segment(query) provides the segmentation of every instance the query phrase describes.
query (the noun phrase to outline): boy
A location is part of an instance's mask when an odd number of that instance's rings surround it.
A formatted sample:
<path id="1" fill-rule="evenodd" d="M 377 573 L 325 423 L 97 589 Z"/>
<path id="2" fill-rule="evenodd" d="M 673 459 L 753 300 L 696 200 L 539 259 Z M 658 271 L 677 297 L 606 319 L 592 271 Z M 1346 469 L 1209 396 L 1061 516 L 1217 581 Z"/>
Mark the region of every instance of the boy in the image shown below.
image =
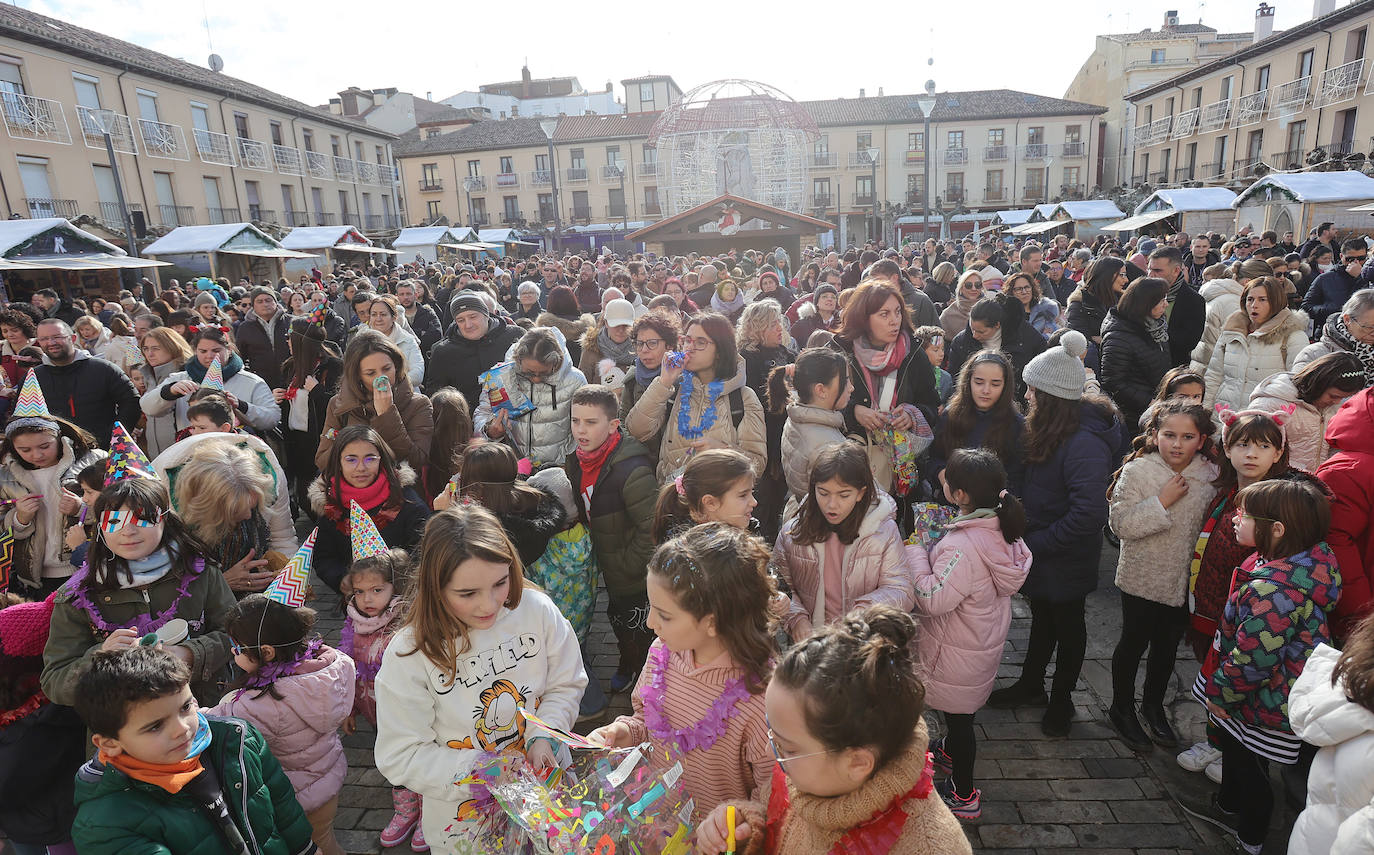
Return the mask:
<path id="1" fill-rule="evenodd" d="M 583 520 L 589 525 L 594 553 L 608 590 L 608 618 L 619 643 L 620 663 L 609 685 L 613 694 L 632 688 L 655 636 L 646 623 L 648 605 L 646 583 L 647 567 L 655 547 L 651 534 L 657 491 L 653 465 L 647 449 L 632 437 L 621 433 L 616 393 L 608 386 L 592 384 L 577 389 L 571 400 L 571 430 L 577 448 L 566 460 L 565 469 L 578 500 Z"/>
<path id="2" fill-rule="evenodd" d="M 77 679 L 75 709 L 91 732 L 98 754 L 77 772 L 75 799 L 78 811 L 71 835 L 77 850 L 86 855 L 131 851 L 249 855 L 310 855 L 318 850 L 311 838 L 311 827 L 296 800 L 293 787 L 261 735 L 251 724 L 234 718 L 208 718 L 200 712 L 189 687 L 190 672 L 176 657 L 159 647 L 136 646 L 122 650 L 90 653 Z"/>
<path id="3" fill-rule="evenodd" d="M 198 399 L 187 408 L 187 435 L 197 435 L 207 433 L 235 433 L 235 420 L 233 412 L 227 400 L 222 395 L 212 394 Z"/>

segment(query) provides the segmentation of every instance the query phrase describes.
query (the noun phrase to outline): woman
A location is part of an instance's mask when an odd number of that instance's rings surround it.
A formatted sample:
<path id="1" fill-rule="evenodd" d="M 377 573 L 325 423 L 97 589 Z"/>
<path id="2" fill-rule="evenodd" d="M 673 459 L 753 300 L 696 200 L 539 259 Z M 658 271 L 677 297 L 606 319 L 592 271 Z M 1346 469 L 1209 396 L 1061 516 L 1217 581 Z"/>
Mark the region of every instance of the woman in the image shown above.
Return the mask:
<path id="1" fill-rule="evenodd" d="M 929 430 L 940 403 L 927 355 L 914 341 L 914 329 L 898 288 L 881 280 L 863 280 L 855 290 L 844 313 L 842 330 L 828 346 L 844 354 L 849 362 L 852 391 L 845 412 L 846 434 L 866 436 L 877 485 L 897 497 L 902 491 L 893 492 L 891 431 Z"/>
<path id="2" fill-rule="evenodd" d="M 1248 282 L 1242 292 L 1242 307 L 1228 318 L 1220 333 L 1206 372 L 1206 404 L 1209 408 L 1218 403 L 1224 403 L 1235 410 L 1244 409 L 1253 391 L 1263 379 L 1275 373 L 1291 371 L 1299 354 L 1307 345 L 1307 315 L 1288 309 L 1283 284 L 1277 277 L 1266 276 Z"/>
<path id="3" fill-rule="evenodd" d="M 663 294 L 673 297 L 683 322 L 700 311 L 698 306 L 688 295 L 689 288 L 685 286 L 683 281 L 677 277 L 670 277 L 664 282 Z M 687 276 L 691 287 L 695 287 L 696 274 L 690 272 Z"/>
<path id="4" fill-rule="evenodd" d="M 1171 367 L 1166 314 L 1168 285 L 1162 279 L 1143 277 L 1129 284 L 1116 306 L 1109 309 L 1102 327 L 1101 368 L 1099 375 L 1102 390 L 1116 403 L 1127 430 L 1134 435 L 1143 413 L 1150 405 L 1163 377 Z"/>
<path id="5" fill-rule="evenodd" d="M 289 379 L 287 389 L 273 389 L 273 396 L 284 406 L 285 414 L 283 428 L 286 469 L 292 497 L 292 508 L 310 507 L 305 494 L 318 471 L 314 461 L 314 454 L 323 431 L 329 403 L 338 390 L 342 373 L 342 360 L 337 346 L 326 338 L 325 328 L 315 318 L 303 317 L 292 320 L 287 340 L 291 356 L 283 366 L 283 376 Z"/>
<path id="6" fill-rule="evenodd" d="M 369 326 L 386 337 L 402 351 L 406 361 L 406 373 L 413 387 L 420 385 L 424 375 L 424 358 L 421 352 L 418 338 L 397 320 L 404 313 L 395 299 L 390 294 L 377 296 L 370 304 L 367 311 Z"/>
<path id="7" fill-rule="evenodd" d="M 737 325 L 736 344 L 746 368 L 746 384 L 762 402 L 765 398 L 765 391 L 772 371 L 776 368 L 793 364 L 797 355 L 787 331 L 783 308 L 770 297 L 761 296 L 746 307 Z M 787 492 L 781 459 L 781 436 L 787 417 L 786 412 L 780 408 L 779 412 L 765 412 L 765 424 L 768 447 L 767 463 L 756 489 L 758 504 L 754 515 L 762 522 L 761 533 L 767 543 L 775 540 Z"/>
<path id="8" fill-rule="evenodd" d="M 626 372 L 633 366 L 635 358 L 635 347 L 631 338 L 631 328 L 635 319 L 635 309 L 627 299 L 613 299 L 606 303 L 604 310 L 593 326 L 584 333 L 582 344 L 582 354 L 577 366 L 588 382 L 601 383 L 607 379 L 603 374 L 603 361 L 609 360 L 614 364 L 606 367 L 605 374 L 614 374 L 616 368 Z"/>
<path id="9" fill-rule="evenodd" d="M 695 316 L 682 336 L 683 361 L 677 365 L 665 361 L 656 379 L 645 388 L 626 418 L 626 428 L 639 442 L 649 444 L 659 436 L 657 478 L 662 484 L 678 473 L 694 452 L 714 448 L 734 448 L 747 456 L 757 471 L 762 471 L 767 461 L 767 441 L 762 405 L 754 391 L 746 385 L 745 367 L 738 355 L 732 326 L 726 318 L 712 311 Z"/>
<path id="10" fill-rule="evenodd" d="M 294 317 L 300 317 L 306 315 L 308 311 L 307 305 L 309 301 L 305 291 L 294 292 L 287 301 L 287 307 L 290 314 Z"/>
<path id="11" fill-rule="evenodd" d="M 755 300 L 774 299 L 785 312 L 797 299 L 795 292 L 785 285 L 781 284 L 778 273 L 770 267 L 764 267 L 758 277 L 759 293 Z"/>
<path id="12" fill-rule="evenodd" d="M 88 314 L 77 318 L 72 325 L 73 331 L 77 336 L 77 343 L 80 348 L 86 351 L 92 356 L 103 358 L 117 364 L 121 359 L 121 354 L 116 354 L 111 358 L 113 350 L 113 334 L 99 321 Z"/>
<path id="13" fill-rule="evenodd" d="M 153 460 L 153 467 L 171 488 L 173 506 L 189 530 L 205 547 L 204 555 L 214 566 L 223 568 L 226 581 L 238 597 L 266 590 L 277 570 L 297 551 L 286 474 L 268 446 L 259 438 L 243 434 L 203 433 L 187 437 Z M 269 551 L 277 554 L 269 560 Z"/>
<path id="14" fill-rule="evenodd" d="M 635 347 L 636 357 L 633 370 L 628 372 L 619 393 L 620 399 L 619 417 L 624 423 L 630 410 L 661 371 L 665 356 L 669 353 L 677 350 L 680 332 L 677 311 L 668 309 L 662 310 L 655 309 L 639 317 L 631 328 L 630 338 Z M 645 444 L 655 456 L 659 443 Z"/>
<path id="15" fill-rule="evenodd" d="M 1293 409 L 1284 425 L 1289 448 L 1289 463 L 1311 473 L 1331 454 L 1325 436 L 1326 426 L 1343 402 L 1365 387 L 1363 367 L 1354 355 L 1344 352 L 1335 352 L 1323 356 L 1295 371 L 1274 374 L 1262 380 L 1250 397 L 1249 408 L 1273 412 L 1290 405 Z"/>
<path id="16" fill-rule="evenodd" d="M 551 289 L 547 296 L 547 309 L 540 314 L 536 322 L 536 326 L 556 328 L 563 334 L 573 361 L 580 364 L 582 356 L 582 339 L 596 323 L 594 316 L 580 312 L 573 290 L 567 286 L 560 285 Z"/>
<path id="17" fill-rule="evenodd" d="M 4 338 L 0 345 L 0 368 L 4 376 L 0 380 L 0 384 L 8 388 L 18 389 L 28 368 L 21 369 L 17 356 L 21 350 L 34 344 L 36 333 L 36 326 L 32 318 L 23 312 L 11 308 L 0 312 L 0 338 Z"/>
<path id="18" fill-rule="evenodd" d="M 1365 385 L 1374 385 L 1374 288 L 1364 288 L 1351 295 L 1339 313 L 1333 313 L 1327 320 L 1317 341 L 1303 349 L 1294 365 L 1294 370 L 1299 370 L 1307 364 L 1325 354 L 1340 351 L 1351 353 L 1361 361 L 1365 376 Z"/>
<path id="19" fill-rule="evenodd" d="M 1342 579 L 1342 591 L 1336 607 L 1333 628 L 1337 643 L 1343 643 L 1361 619 L 1369 613 L 1374 594 L 1374 520 L 1374 500 L 1369 486 L 1374 482 L 1374 389 L 1365 388 L 1352 397 L 1332 418 L 1324 435 L 1335 453 L 1319 466 L 1315 474 L 1330 490 L 1333 496 L 1329 542 L 1337 557 Z"/>
<path id="20" fill-rule="evenodd" d="M 984 295 L 983 278 L 977 271 L 967 270 L 959 278 L 954 300 L 943 311 L 940 316 L 940 325 L 944 328 L 947 340 L 951 341 L 967 328 L 970 310 Z"/>
<path id="21" fill-rule="evenodd" d="M 280 423 L 281 411 L 265 381 L 245 368 L 228 331 L 216 326 L 201 326 L 193 333 L 189 342 L 194 358 L 186 361 L 182 370 L 171 373 L 162 383 L 146 392 L 140 402 L 144 413 L 151 418 L 174 413 L 173 427 L 175 433 L 188 425 L 186 412 L 188 405 L 187 397 L 199 389 L 211 364 L 217 359 L 220 363 L 226 396 L 235 408 L 240 419 L 253 429 L 264 433 L 273 431 Z"/>
<path id="22" fill-rule="evenodd" d="M 814 293 L 820 274 L 820 265 L 812 260 L 803 265 L 797 277 L 793 278 L 789 284 L 794 294 L 801 295 Z"/>
<path id="23" fill-rule="evenodd" d="M 423 467 L 428 459 L 433 427 L 432 406 L 428 398 L 414 389 L 407 375 L 404 355 L 396 345 L 376 330 L 366 329 L 354 334 L 345 352 L 339 390 L 330 400 L 326 410 L 324 425 L 315 454 L 315 465 L 322 470 L 330 458 L 336 435 L 342 428 L 357 424 L 369 425 L 382 437 L 397 459 L 416 467 Z"/>
<path id="24" fill-rule="evenodd" d="M 1028 322 L 1020 302 L 1010 294 L 1004 292 L 988 296 L 979 302 L 970 313 L 969 327 L 949 344 L 948 371 L 956 374 L 970 353 L 980 350 L 998 350 L 1008 355 L 1012 363 L 1016 382 L 1014 392 L 1018 402 L 1024 399 L 1026 391 L 1021 375 L 1026 363 L 1045 349 L 1046 341 Z"/>
<path id="25" fill-rule="evenodd" d="M 1125 262 L 1118 258 L 1108 256 L 1096 259 L 1086 271 L 1083 282 L 1069 296 L 1065 314 L 1067 326 L 1082 333 L 1090 342 L 1101 343 L 1101 329 L 1108 310 L 1114 306 L 1129 282 Z"/>
<path id="26" fill-rule="evenodd" d="M 939 262 L 925 280 L 925 293 L 939 309 L 945 307 L 955 295 L 957 289 L 956 285 L 959 275 L 957 268 L 949 262 Z"/>
<path id="27" fill-rule="evenodd" d="M 145 336 L 141 348 L 144 362 L 137 366 L 132 378 L 137 391 L 142 395 L 162 384 L 172 374 L 180 371 L 193 354 L 190 345 L 179 335 L 166 326 L 151 329 Z M 175 414 L 170 410 L 164 414 L 156 416 L 145 414 L 144 445 L 149 455 L 156 457 L 176 442 L 177 427 Z"/>
<path id="28" fill-rule="evenodd" d="M 1060 320 L 1061 310 L 1057 301 L 1041 294 L 1040 288 L 1036 278 L 1027 273 L 1017 272 L 1010 275 L 1004 282 L 1003 290 L 1018 301 L 1027 317 L 1030 325 L 1045 339 L 1061 326 Z"/>
<path id="29" fill-rule="evenodd" d="M 735 281 L 727 277 L 719 281 L 711 298 L 711 310 L 722 315 L 733 325 L 738 319 L 743 310 L 746 301 L 743 293 Z"/>
<path id="30" fill-rule="evenodd" d="M 1025 430 L 1026 473 L 1022 499 L 1027 513 L 1025 541 L 1035 558 L 1021 592 L 1030 600 L 1032 622 L 1023 669 L 1016 683 L 993 692 L 987 704 L 994 708 L 1049 704 L 1040 727 L 1049 736 L 1067 736 L 1073 716 L 1072 692 L 1080 674 L 1087 645 L 1085 597 L 1097 588 L 1104 527 L 1108 518 L 1107 486 L 1119 456 L 1121 427 L 1110 400 L 1084 395 L 1086 374 L 1080 357 L 1057 345 L 1036 357 L 1027 366 L 1023 376 L 1031 391 Z M 1053 654 L 1056 658 L 1052 691 L 1047 699 L 1044 689 L 1045 671 Z"/>
<path id="31" fill-rule="evenodd" d="M 1206 302 L 1206 316 L 1202 338 L 1192 352 L 1191 367 L 1200 374 L 1205 372 L 1223 324 L 1241 306 L 1240 295 L 1245 285 L 1251 280 L 1272 275 L 1272 269 L 1264 259 L 1251 258 L 1244 261 L 1234 263 L 1229 271 L 1229 278 L 1216 279 L 1203 283 L 1198 292 Z"/>
<path id="32" fill-rule="evenodd" d="M 351 507 L 354 502 L 366 513 L 388 547 L 410 550 L 418 544 L 431 511 L 415 490 L 416 472 L 411 466 L 395 458 L 383 436 L 367 424 L 355 424 L 340 429 L 319 474 L 309 489 L 310 506 L 320 519 L 314 553 L 313 569 L 323 582 L 346 595 L 352 592 L 340 589 L 352 560 L 351 533 Z"/>
<path id="33" fill-rule="evenodd" d="M 811 300 L 798 301 L 798 321 L 792 327 L 794 341 L 797 347 L 805 347 L 814 331 L 822 330 L 833 333 L 840 329 L 840 316 L 838 304 L 838 291 L 834 285 L 827 283 L 818 286 Z"/>
<path id="34" fill-rule="evenodd" d="M 192 303 L 192 312 L 200 318 L 196 325 L 204 324 L 213 325 L 227 325 L 228 319 L 225 313 L 221 311 L 215 296 L 209 292 L 200 292 Z M 164 322 L 168 320 L 164 316 Z"/>
<path id="35" fill-rule="evenodd" d="M 561 466 L 575 448 L 571 430 L 571 401 L 574 391 L 588 383 L 581 371 L 574 367 L 561 333 L 552 328 L 533 328 L 511 346 L 493 377 L 494 386 L 484 387 L 473 419 L 474 430 L 489 438 L 513 444 L 519 456 L 528 457 L 537 469 L 549 466 Z M 503 389 L 508 399 L 506 404 L 493 404 L 493 389 Z"/>

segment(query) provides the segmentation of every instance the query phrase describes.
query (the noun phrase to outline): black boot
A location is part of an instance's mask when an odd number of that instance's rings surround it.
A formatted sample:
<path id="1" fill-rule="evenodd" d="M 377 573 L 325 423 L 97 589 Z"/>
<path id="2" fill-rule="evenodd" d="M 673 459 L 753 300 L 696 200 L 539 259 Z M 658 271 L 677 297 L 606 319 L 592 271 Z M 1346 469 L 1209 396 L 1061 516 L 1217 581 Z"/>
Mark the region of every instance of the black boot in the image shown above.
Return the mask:
<path id="1" fill-rule="evenodd" d="M 1049 702 L 1049 698 L 1043 687 L 1043 678 L 1035 683 L 1019 680 L 1011 685 L 1001 689 L 993 690 L 986 705 L 995 709 L 1012 709 L 1024 706 L 1046 706 Z"/>
<path id="2" fill-rule="evenodd" d="M 1172 727 L 1162 706 L 1145 705 L 1140 708 L 1140 719 L 1143 721 L 1148 738 L 1156 744 L 1167 749 L 1175 749 L 1178 745 L 1178 738 Z"/>
<path id="3" fill-rule="evenodd" d="M 1136 751 L 1147 752 L 1152 749 L 1152 743 L 1150 738 L 1142 728 L 1134 710 L 1129 708 L 1122 709 L 1113 704 L 1108 711 L 1108 718 L 1110 723 L 1128 747 Z"/>
<path id="4" fill-rule="evenodd" d="M 1067 697 L 1055 697 L 1049 701 L 1048 707 L 1042 719 L 1042 732 L 1051 737 L 1065 737 L 1069 735 L 1074 714 L 1073 702 Z"/>

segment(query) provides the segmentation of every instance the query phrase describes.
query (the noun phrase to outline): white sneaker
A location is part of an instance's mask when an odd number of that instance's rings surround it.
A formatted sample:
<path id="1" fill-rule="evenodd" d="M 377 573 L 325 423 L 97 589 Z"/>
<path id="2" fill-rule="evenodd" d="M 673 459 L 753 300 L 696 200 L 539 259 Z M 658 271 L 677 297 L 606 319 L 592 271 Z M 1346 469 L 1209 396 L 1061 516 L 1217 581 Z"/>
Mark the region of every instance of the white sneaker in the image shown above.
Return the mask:
<path id="1" fill-rule="evenodd" d="M 1218 759 L 1208 765 L 1205 769 L 1206 776 L 1212 781 L 1217 784 L 1221 784 L 1223 775 L 1223 765 L 1222 760 Z"/>
<path id="2" fill-rule="evenodd" d="M 1185 751 L 1177 755 L 1177 762 L 1184 769 L 1194 772 L 1201 772 L 1214 762 L 1219 762 L 1222 755 L 1221 751 L 1212 747 L 1205 739 L 1204 740 L 1195 744 Z"/>

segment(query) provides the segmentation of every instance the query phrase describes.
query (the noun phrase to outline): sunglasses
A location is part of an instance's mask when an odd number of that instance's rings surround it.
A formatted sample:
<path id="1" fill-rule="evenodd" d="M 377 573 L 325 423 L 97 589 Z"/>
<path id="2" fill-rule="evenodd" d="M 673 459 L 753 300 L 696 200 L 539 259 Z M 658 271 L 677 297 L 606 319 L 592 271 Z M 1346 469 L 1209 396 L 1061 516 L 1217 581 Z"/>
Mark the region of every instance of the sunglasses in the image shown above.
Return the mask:
<path id="1" fill-rule="evenodd" d="M 100 531 L 105 534 L 112 534 L 129 525 L 141 528 L 148 528 L 161 523 L 166 514 L 165 510 L 159 511 L 154 518 L 142 518 L 137 512 L 129 510 L 108 510 L 101 513 L 99 521 Z"/>

